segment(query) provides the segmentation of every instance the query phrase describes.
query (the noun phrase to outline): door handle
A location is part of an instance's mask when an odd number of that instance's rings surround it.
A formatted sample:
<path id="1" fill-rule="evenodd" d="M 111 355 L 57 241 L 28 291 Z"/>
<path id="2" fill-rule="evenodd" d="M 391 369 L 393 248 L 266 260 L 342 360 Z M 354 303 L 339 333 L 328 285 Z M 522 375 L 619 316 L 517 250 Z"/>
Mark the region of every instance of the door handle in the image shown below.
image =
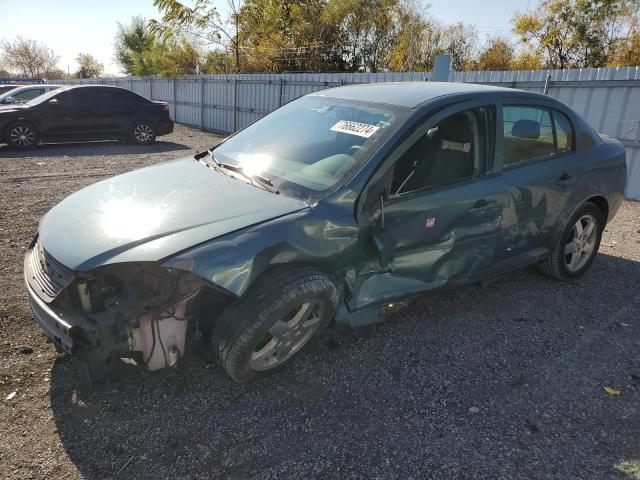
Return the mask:
<path id="1" fill-rule="evenodd" d="M 572 174 L 567 173 L 563 173 L 557 181 L 556 184 L 559 186 L 565 186 L 570 184 L 576 181 L 577 180 L 577 176 Z"/>
<path id="2" fill-rule="evenodd" d="M 472 207 L 467 210 L 469 214 L 478 214 L 496 206 L 498 201 L 492 200 L 481 199 L 475 203 Z"/>

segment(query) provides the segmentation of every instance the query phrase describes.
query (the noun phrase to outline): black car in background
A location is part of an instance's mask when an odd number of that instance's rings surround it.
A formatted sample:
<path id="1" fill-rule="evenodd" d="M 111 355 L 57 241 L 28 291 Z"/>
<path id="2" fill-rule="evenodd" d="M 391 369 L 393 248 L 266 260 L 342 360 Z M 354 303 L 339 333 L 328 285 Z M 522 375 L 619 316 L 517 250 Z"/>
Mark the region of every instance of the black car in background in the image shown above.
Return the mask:
<path id="1" fill-rule="evenodd" d="M 168 103 L 153 101 L 131 91 L 117 87 L 105 86 L 70 86 L 61 88 L 40 96 L 24 104 L 0 110 L 0 127 L 1 139 L 12 147 L 22 149 L 34 147 L 41 142 L 70 142 L 98 140 L 125 140 L 139 144 L 152 144 L 156 137 L 173 132 L 174 123 L 170 118 Z"/>

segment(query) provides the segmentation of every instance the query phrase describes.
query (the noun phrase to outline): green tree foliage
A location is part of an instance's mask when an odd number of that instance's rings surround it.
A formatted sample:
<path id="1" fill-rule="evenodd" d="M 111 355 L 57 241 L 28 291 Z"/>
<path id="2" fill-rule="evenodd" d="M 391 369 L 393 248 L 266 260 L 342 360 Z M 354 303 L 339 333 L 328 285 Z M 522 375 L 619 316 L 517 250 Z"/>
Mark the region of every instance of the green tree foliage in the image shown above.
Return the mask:
<path id="1" fill-rule="evenodd" d="M 344 71 L 358 72 L 430 70 L 437 55 L 450 54 L 454 70 L 494 70 L 588 67 L 640 64 L 640 31 L 638 19 L 640 0 L 542 0 L 532 11 L 515 15 L 513 31 L 520 41 L 506 37 L 489 38 L 481 43 L 474 27 L 460 23 L 445 26 L 429 15 L 426 0 L 228 0 L 224 3 L 213 0 L 153 0 L 161 17 L 148 23 L 135 17 L 129 25 L 120 25 L 116 42 L 116 58 L 124 70 L 133 75 L 243 72 Z"/>
<path id="2" fill-rule="evenodd" d="M 489 40 L 479 53 L 477 64 L 477 68 L 480 70 L 493 70 L 498 71 L 511 70 L 514 59 L 514 45 L 507 39 L 500 37 L 496 37 Z"/>
<path id="3" fill-rule="evenodd" d="M 238 15 L 238 27 L 242 41 L 241 50 L 241 61 L 245 71 L 281 72 L 286 71 L 339 71 L 344 69 L 344 61 L 342 57 L 342 48 L 339 42 L 339 30 L 322 0 L 308 0 L 303 2 L 294 0 L 246 0 Z"/>
<path id="4" fill-rule="evenodd" d="M 619 50 L 628 50 L 629 42 L 633 41 L 633 32 L 638 23 L 640 0 L 543 0 L 534 11 L 514 16 L 514 31 L 524 43 L 543 52 L 546 66 L 551 68 L 600 67 L 613 62 Z"/>
<path id="5" fill-rule="evenodd" d="M 163 68 L 163 57 L 166 52 L 164 46 L 150 30 L 148 25 L 145 19 L 141 17 L 133 17 L 129 24 L 124 24 L 118 23 L 118 28 L 115 39 L 115 59 L 119 65 L 127 74 L 139 76 L 158 74 Z"/>
<path id="6" fill-rule="evenodd" d="M 227 0 L 227 6 L 229 10 L 229 18 L 224 22 L 218 10 L 214 5 L 214 0 L 196 0 L 191 7 L 177 0 L 154 0 L 154 4 L 162 14 L 161 21 L 151 20 L 149 24 L 152 32 L 158 35 L 164 40 L 180 38 L 198 39 L 208 45 L 214 45 L 226 47 L 232 51 L 235 62 L 235 71 L 239 72 L 241 68 L 241 42 L 239 28 L 240 19 L 239 14 L 241 7 L 241 0 Z"/>
<path id="7" fill-rule="evenodd" d="M 88 78 L 97 77 L 103 72 L 104 68 L 102 64 L 92 55 L 87 53 L 79 53 L 76 58 L 77 63 L 79 68 L 76 74 L 76 78 Z"/>
<path id="8" fill-rule="evenodd" d="M 137 76 L 154 75 L 170 76 L 202 73 L 207 58 L 203 56 L 197 47 L 185 37 L 175 36 L 165 40 L 151 30 L 148 23 L 142 17 L 134 17 L 128 25 L 118 24 L 118 29 L 115 40 L 115 59 L 123 70 L 128 74 Z"/>

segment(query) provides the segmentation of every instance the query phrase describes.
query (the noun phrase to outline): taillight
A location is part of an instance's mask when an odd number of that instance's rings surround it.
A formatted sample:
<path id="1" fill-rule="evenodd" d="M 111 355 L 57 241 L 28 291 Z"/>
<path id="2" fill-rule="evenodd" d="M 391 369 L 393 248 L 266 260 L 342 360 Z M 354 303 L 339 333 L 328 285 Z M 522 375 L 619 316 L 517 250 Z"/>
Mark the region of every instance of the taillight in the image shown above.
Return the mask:
<path id="1" fill-rule="evenodd" d="M 165 111 L 169 111 L 169 104 L 167 103 L 166 102 L 163 106 L 163 110 Z"/>

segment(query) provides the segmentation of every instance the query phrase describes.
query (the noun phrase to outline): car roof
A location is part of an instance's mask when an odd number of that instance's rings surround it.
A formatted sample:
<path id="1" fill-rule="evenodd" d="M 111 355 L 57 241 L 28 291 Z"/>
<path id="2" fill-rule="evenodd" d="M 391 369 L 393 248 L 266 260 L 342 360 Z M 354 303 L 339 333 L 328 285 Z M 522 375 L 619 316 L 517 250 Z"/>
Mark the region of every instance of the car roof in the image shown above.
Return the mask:
<path id="1" fill-rule="evenodd" d="M 41 88 L 58 87 L 62 87 L 62 85 L 48 84 L 32 84 L 30 85 L 23 85 L 17 86 L 15 87 L 16 91 L 18 89 L 22 90 L 32 88 Z"/>
<path id="2" fill-rule="evenodd" d="M 66 84 L 65 89 L 90 89 L 92 88 L 109 89 L 128 90 L 122 87 L 111 85 L 92 84 L 90 85 L 67 85 Z"/>
<path id="3" fill-rule="evenodd" d="M 323 96 L 343 99 L 381 103 L 410 108 L 414 108 L 427 101 L 447 95 L 470 93 L 485 93 L 532 94 L 528 92 L 509 88 L 469 83 L 443 82 L 425 82 L 392 82 L 352 85 L 333 88 L 311 93 L 315 96 Z"/>

